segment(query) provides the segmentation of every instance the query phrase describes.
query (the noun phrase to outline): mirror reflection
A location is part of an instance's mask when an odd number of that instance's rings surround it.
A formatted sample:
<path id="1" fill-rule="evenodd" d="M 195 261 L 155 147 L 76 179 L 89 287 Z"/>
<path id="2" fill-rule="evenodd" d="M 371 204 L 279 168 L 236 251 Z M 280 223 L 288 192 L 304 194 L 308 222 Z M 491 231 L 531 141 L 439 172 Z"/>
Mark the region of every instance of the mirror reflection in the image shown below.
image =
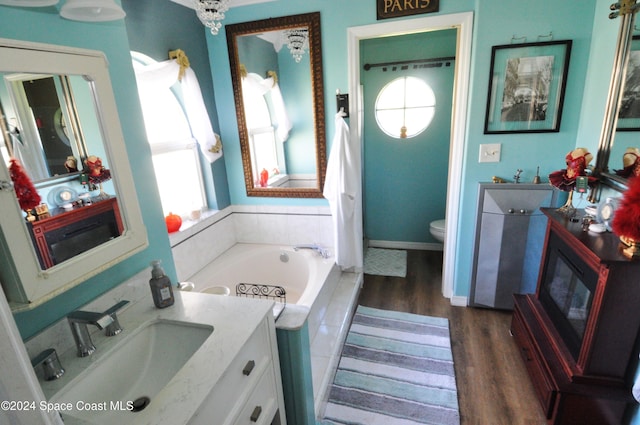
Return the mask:
<path id="1" fill-rule="evenodd" d="M 636 35 L 632 40 L 626 72 L 618 114 L 618 123 L 615 138 L 612 143 L 609 161 L 609 171 L 624 179 L 640 175 L 640 143 L 635 132 L 640 131 L 640 36 Z"/>
<path id="2" fill-rule="evenodd" d="M 324 116 L 322 93 L 321 53 L 319 27 L 319 13 L 313 13 L 226 26 L 228 42 L 247 194 L 253 196 L 320 197 L 326 162 L 326 146 L 324 138 Z"/>
<path id="3" fill-rule="evenodd" d="M 24 212 L 24 220 L 41 268 L 45 270 L 120 236 L 124 230 L 101 131 L 91 82 L 79 75 L 61 75 L 26 73 L 4 73 L 2 77 L 4 84 L 0 85 L 0 106 L 2 113 L 1 125 L 3 132 L 0 149 L 4 163 L 9 169 L 20 207 Z"/>

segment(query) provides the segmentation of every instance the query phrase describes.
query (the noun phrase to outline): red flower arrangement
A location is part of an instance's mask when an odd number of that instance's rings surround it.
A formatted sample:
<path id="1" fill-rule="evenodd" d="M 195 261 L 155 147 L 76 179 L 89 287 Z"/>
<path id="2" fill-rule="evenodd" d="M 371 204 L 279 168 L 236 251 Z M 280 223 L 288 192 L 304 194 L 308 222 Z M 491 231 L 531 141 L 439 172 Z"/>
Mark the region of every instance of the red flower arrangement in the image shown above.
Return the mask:
<path id="1" fill-rule="evenodd" d="M 20 208 L 24 211 L 28 211 L 40 204 L 41 198 L 31 180 L 17 160 L 11 157 L 9 170 L 10 172 L 10 176 L 14 184 L 14 188 L 19 202 Z"/>
<path id="2" fill-rule="evenodd" d="M 636 177 L 631 179 L 627 190 L 624 194 L 620 202 L 612 221 L 612 228 L 615 234 L 621 237 L 623 241 L 631 239 L 631 242 L 640 242 L 640 178 Z"/>

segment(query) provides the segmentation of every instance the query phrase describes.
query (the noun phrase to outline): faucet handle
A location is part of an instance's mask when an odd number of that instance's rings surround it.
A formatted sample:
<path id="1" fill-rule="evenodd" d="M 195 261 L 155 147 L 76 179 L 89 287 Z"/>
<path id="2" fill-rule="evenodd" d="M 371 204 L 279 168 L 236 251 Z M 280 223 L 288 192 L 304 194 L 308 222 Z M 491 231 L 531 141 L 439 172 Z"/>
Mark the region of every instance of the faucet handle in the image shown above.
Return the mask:
<path id="1" fill-rule="evenodd" d="M 32 365 L 34 368 L 40 365 L 43 365 L 44 379 L 48 381 L 54 380 L 60 378 L 65 372 L 60 362 L 57 354 L 54 348 L 49 349 L 45 350 L 31 360 Z"/>
<path id="2" fill-rule="evenodd" d="M 119 323 L 116 312 L 129 303 L 129 300 L 122 300 L 104 312 L 104 314 L 111 317 L 113 321 L 109 325 L 105 327 L 105 335 L 109 337 L 114 336 L 120 333 L 123 329 Z"/>

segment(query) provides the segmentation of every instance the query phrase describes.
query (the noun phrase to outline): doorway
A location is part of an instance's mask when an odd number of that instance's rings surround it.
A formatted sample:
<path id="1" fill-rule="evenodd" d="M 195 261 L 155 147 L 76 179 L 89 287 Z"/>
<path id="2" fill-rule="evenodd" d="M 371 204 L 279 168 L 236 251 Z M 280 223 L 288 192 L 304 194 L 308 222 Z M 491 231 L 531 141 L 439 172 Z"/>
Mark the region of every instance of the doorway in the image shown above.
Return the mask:
<path id="1" fill-rule="evenodd" d="M 362 89 L 360 74 L 361 65 L 360 44 L 361 40 L 393 35 L 409 34 L 453 28 L 457 29 L 457 48 L 455 68 L 453 105 L 452 110 L 451 140 L 448 169 L 446 207 L 446 228 L 447 240 L 444 245 L 442 291 L 444 297 L 450 298 L 452 305 L 467 305 L 467 296 L 454 296 L 454 288 L 457 232 L 460 201 L 459 197 L 462 179 L 462 168 L 468 104 L 473 16 L 472 12 L 461 13 L 397 21 L 349 28 L 348 33 L 349 81 L 349 92 L 352 93 L 350 108 L 351 112 L 352 141 L 362 152 L 363 116 Z"/>
<path id="2" fill-rule="evenodd" d="M 446 208 L 447 179 L 451 133 L 453 88 L 457 34 L 456 28 L 397 36 L 367 39 L 360 42 L 361 60 L 364 64 L 361 69 L 361 82 L 363 86 L 363 109 L 364 231 L 371 247 L 397 247 L 408 249 L 442 250 L 442 245 L 429 233 L 429 222 L 444 219 Z"/>

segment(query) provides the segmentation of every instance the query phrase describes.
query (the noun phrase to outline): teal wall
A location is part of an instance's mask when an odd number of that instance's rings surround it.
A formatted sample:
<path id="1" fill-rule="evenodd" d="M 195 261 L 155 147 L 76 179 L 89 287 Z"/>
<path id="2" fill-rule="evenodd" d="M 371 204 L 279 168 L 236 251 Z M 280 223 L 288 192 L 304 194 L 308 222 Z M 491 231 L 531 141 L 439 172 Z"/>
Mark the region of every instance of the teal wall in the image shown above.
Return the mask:
<path id="1" fill-rule="evenodd" d="M 523 181 L 531 181 L 535 175 L 538 165 L 544 182 L 550 172 L 565 168 L 564 156 L 578 144 L 582 145 L 586 140 L 576 141 L 579 125 L 584 87 L 591 41 L 591 30 L 595 12 L 595 1 L 583 2 L 577 8 L 575 2 L 568 0 L 558 1 L 550 0 L 520 3 L 517 8 L 510 7 L 510 1 L 484 1 L 477 12 L 474 33 L 472 76 L 466 144 L 458 231 L 455 288 L 455 295 L 468 295 L 471 275 L 477 193 L 477 182 L 489 182 L 494 174 L 511 180 L 517 168 L 524 170 L 521 176 Z M 536 41 L 538 36 L 553 33 L 553 40 L 572 39 L 573 43 L 567 80 L 564 107 L 560 131 L 556 133 L 483 135 L 492 45 L 509 44 L 512 36 L 527 37 L 528 42 Z M 484 143 L 502 143 L 501 161 L 497 163 L 478 163 L 479 146 Z M 598 13 L 608 14 L 608 7 Z"/>
<path id="2" fill-rule="evenodd" d="M 573 0 L 547 0 L 519 3 L 515 8 L 510 0 L 462 0 L 454 2 L 441 2 L 439 15 L 470 11 L 474 12 L 474 24 L 468 121 L 463 160 L 460 215 L 458 219 L 457 261 L 454 288 L 455 295 L 467 296 L 469 291 L 478 182 L 489 181 L 494 174 L 510 179 L 518 168 L 523 168 L 522 179 L 529 182 L 534 176 L 538 166 L 543 177 L 558 169 L 564 168 L 564 156 L 577 145 L 583 145 L 598 136 L 592 133 L 578 141 L 577 137 L 581 114 L 598 105 L 583 105 L 583 99 L 591 46 L 596 0 L 583 1 L 578 8 Z M 512 36 L 525 37 L 532 43 L 551 32 L 554 40 L 572 39 L 573 44 L 561 126 L 559 133 L 488 135 L 483 134 L 492 45 L 510 44 Z M 370 0 L 353 0 L 347 3 L 342 2 L 279 0 L 277 10 L 286 10 L 285 15 L 321 11 L 325 105 L 327 120 L 327 144 L 331 145 L 336 88 L 345 93 L 348 86 L 347 28 L 378 23 L 375 8 Z M 232 204 L 283 204 L 292 205 L 327 204 L 324 200 L 250 198 L 246 196 L 243 179 L 241 158 L 233 109 L 233 97 L 226 46 L 226 35 L 222 33 L 217 36 L 207 36 L 212 73 L 216 86 L 216 103 L 225 142 L 227 168 Z M 274 16 L 274 2 L 231 9 L 227 14 L 226 23 L 244 22 Z M 484 143 L 502 143 L 502 157 L 499 163 L 478 163 L 479 145 Z M 598 16 L 608 13 L 608 8 L 599 3 Z"/>
<path id="3" fill-rule="evenodd" d="M 15 318 L 23 338 L 28 338 L 63 317 L 69 312 L 83 305 L 147 267 L 151 259 L 162 259 L 168 274 L 174 279 L 176 275 L 158 193 L 156 188 L 149 149 L 143 124 L 129 51 L 129 45 L 124 21 L 104 23 L 83 23 L 64 20 L 58 15 L 58 7 L 34 8 L 19 8 L 0 6 L 0 37 L 98 50 L 104 52 L 109 63 L 109 70 L 131 167 L 136 185 L 136 189 L 149 239 L 149 248 L 100 274 L 60 296 L 29 312 L 16 314 Z"/>
<path id="4" fill-rule="evenodd" d="M 168 60 L 168 52 L 177 49 L 183 50 L 189 59 L 190 65 L 197 77 L 202 93 L 204 102 L 215 132 L 219 132 L 217 112 L 214 99 L 214 86 L 209 69 L 209 61 L 205 36 L 199 20 L 193 11 L 175 3 L 168 1 L 161 7 L 157 7 L 157 2 L 134 0 L 122 0 L 122 5 L 127 15 L 125 19 L 127 33 L 131 50 L 143 53 L 158 61 Z M 206 194 L 209 207 L 213 209 L 222 209 L 230 205 L 225 163 L 222 159 L 210 164 L 201 154 L 201 161 Z"/>
<path id="5" fill-rule="evenodd" d="M 524 181 L 532 179 L 538 166 L 543 177 L 552 171 L 564 168 L 564 155 L 577 146 L 587 146 L 595 152 L 610 70 L 610 63 L 618 22 L 606 19 L 611 0 L 587 0 L 576 4 L 575 0 L 544 0 L 514 3 L 510 0 L 459 0 L 441 2 L 439 14 L 473 11 L 474 19 L 470 92 L 462 174 L 461 207 L 458 222 L 457 258 L 454 288 L 455 295 L 467 296 L 469 290 L 478 181 L 488 181 L 494 175 L 511 178 L 517 168 L 522 168 Z M 59 7 L 35 8 L 17 8 L 0 6 L 0 37 L 102 50 L 109 60 L 111 77 L 131 165 L 137 184 L 136 188 L 150 240 L 149 248 L 30 313 L 15 315 L 23 337 L 28 337 L 146 267 L 151 259 L 161 258 L 168 273 L 175 279 L 175 274 L 150 158 L 129 55 L 130 46 L 124 22 L 100 23 L 81 23 L 63 20 L 58 14 Z M 551 32 L 554 40 L 573 39 L 573 45 L 561 127 L 558 133 L 497 135 L 484 135 L 483 130 L 492 46 L 510 43 L 513 36 L 524 37 L 531 42 Z M 346 93 L 348 86 L 347 28 L 378 23 L 373 0 L 352 0 L 348 2 L 328 2 L 324 0 L 280 0 L 276 2 L 234 8 L 227 13 L 225 24 L 249 21 L 274 16 L 320 11 L 322 22 L 324 97 L 327 120 L 327 144 L 331 144 L 336 88 Z M 212 167 L 216 183 L 228 180 L 230 204 L 327 205 L 323 199 L 294 199 L 250 198 L 246 196 L 237 132 L 225 35 L 223 31 L 215 38 L 199 25 L 195 30 L 205 34 L 215 95 L 215 108 L 211 111 L 214 128 L 218 116 L 225 152 L 226 176 L 221 167 Z M 138 23 L 154 30 L 141 36 L 171 38 L 194 21 L 185 22 L 176 14 L 173 20 L 154 20 Z M 479 147 L 483 143 L 502 143 L 502 158 L 499 163 L 481 164 L 477 163 Z M 136 0 L 135 4 L 158 7 L 159 0 Z M 176 46 L 188 52 L 190 46 Z M 126 6 L 135 2 L 124 0 Z"/>
<path id="6" fill-rule="evenodd" d="M 442 62 L 440 67 L 398 69 L 374 67 L 367 71 L 362 68 L 360 79 L 363 85 L 364 121 L 363 127 L 364 177 L 364 214 L 365 236 L 368 240 L 411 242 L 437 242 L 429 233 L 429 222 L 445 218 L 455 63 L 453 60 Z M 391 81 L 404 76 L 414 76 L 426 82 L 433 89 L 436 100 L 435 114 L 428 128 L 414 138 L 404 139 L 393 138 L 387 135 L 378 127 L 375 116 L 375 102 L 381 89 Z M 421 59 L 456 57 L 457 30 L 443 30 L 400 36 L 364 40 L 360 43 L 361 65 Z"/>

